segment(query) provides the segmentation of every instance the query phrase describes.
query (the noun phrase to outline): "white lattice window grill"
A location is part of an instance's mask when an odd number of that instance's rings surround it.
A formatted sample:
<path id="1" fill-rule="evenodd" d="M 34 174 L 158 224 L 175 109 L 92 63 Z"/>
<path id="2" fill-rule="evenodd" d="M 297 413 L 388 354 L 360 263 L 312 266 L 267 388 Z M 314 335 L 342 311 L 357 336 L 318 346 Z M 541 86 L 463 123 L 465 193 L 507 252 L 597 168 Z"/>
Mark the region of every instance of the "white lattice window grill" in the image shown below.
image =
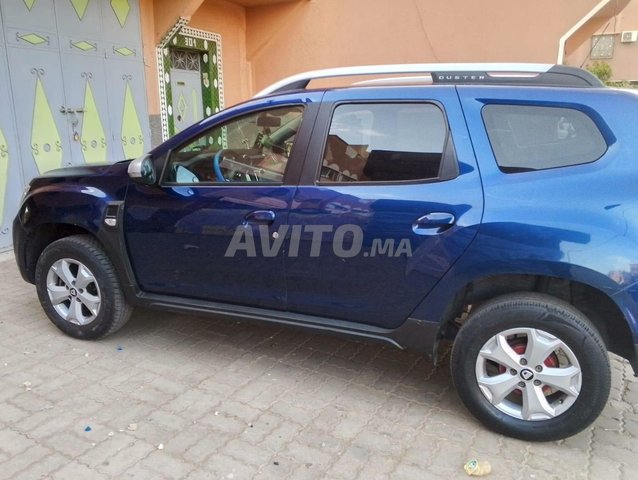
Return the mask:
<path id="1" fill-rule="evenodd" d="M 607 34 L 603 35 L 596 35 L 592 37 L 591 55 L 590 56 L 591 59 L 608 59 L 613 58 L 615 38 L 614 34 Z"/>

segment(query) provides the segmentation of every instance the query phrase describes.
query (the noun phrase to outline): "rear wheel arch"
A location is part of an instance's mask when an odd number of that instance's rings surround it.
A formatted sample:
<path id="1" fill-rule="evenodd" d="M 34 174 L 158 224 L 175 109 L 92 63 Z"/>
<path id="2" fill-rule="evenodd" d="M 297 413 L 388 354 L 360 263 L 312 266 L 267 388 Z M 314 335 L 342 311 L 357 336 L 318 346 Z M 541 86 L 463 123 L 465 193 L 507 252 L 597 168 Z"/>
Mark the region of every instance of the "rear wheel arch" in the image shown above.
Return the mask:
<path id="1" fill-rule="evenodd" d="M 606 293 L 585 283 L 554 277 L 539 275 L 513 275 L 508 274 L 483 277 L 470 282 L 458 293 L 453 307 L 441 324 L 440 337 L 453 340 L 462 324 L 462 320 L 465 315 L 482 304 L 502 295 L 517 293 L 542 293 L 568 303 L 585 315 L 599 332 L 608 350 L 629 360 L 635 365 L 636 359 L 632 333 L 618 304 Z"/>

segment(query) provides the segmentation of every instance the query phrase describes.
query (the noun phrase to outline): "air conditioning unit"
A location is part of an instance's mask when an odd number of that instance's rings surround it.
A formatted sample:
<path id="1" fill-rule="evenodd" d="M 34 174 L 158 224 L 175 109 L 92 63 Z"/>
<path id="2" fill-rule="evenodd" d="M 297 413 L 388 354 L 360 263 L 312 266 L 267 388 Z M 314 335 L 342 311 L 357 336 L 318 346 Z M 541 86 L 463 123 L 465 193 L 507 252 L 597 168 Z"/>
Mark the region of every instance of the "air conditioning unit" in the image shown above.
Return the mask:
<path id="1" fill-rule="evenodd" d="M 631 31 L 623 31 L 621 35 L 621 43 L 632 43 L 638 41 L 638 30 L 633 30 Z"/>

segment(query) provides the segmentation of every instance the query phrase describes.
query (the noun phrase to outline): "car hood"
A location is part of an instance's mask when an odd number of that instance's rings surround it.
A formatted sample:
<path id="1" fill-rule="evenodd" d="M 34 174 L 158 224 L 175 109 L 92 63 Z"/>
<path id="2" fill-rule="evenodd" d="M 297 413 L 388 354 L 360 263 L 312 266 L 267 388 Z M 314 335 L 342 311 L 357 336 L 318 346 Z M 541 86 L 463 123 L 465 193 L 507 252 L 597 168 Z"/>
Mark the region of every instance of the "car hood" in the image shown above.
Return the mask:
<path id="1" fill-rule="evenodd" d="M 124 161 L 113 164 L 75 166 L 53 170 L 33 179 L 25 195 L 30 196 L 38 192 L 52 192 L 75 191 L 92 195 L 102 198 L 109 198 L 115 200 L 120 200 L 124 198 L 127 187 L 131 181 L 127 172 L 129 161 Z"/>
<path id="2" fill-rule="evenodd" d="M 37 179 L 82 177 L 104 175 L 118 175 L 124 173 L 125 175 L 130 159 L 112 164 L 108 163 L 92 165 L 82 165 L 60 168 L 49 171 L 37 177 Z"/>

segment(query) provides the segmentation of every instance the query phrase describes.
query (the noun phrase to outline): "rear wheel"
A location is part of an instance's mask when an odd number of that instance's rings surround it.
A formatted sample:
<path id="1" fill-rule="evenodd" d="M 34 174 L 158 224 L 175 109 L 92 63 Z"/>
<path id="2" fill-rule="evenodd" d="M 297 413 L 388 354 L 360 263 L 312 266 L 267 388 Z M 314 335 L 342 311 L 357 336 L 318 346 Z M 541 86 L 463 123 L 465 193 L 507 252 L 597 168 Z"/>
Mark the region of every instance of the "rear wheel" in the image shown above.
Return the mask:
<path id="1" fill-rule="evenodd" d="M 610 391 L 610 371 L 608 355 L 599 334 L 583 314 L 567 303 L 546 295 L 525 293 L 499 297 L 483 305 L 471 314 L 457 336 L 452 350 L 451 365 L 453 380 L 461 398 L 471 412 L 488 427 L 498 432 L 521 439 L 545 441 L 564 438 L 583 430 L 595 420 L 604 407 Z"/>
<path id="2" fill-rule="evenodd" d="M 126 323 L 132 312 L 123 295 L 112 263 L 97 241 L 88 235 L 79 235 L 64 238 L 54 242 L 45 249 L 38 260 L 36 268 L 36 287 L 41 305 L 49 318 L 60 330 L 73 337 L 84 339 L 98 339 L 115 332 Z"/>

